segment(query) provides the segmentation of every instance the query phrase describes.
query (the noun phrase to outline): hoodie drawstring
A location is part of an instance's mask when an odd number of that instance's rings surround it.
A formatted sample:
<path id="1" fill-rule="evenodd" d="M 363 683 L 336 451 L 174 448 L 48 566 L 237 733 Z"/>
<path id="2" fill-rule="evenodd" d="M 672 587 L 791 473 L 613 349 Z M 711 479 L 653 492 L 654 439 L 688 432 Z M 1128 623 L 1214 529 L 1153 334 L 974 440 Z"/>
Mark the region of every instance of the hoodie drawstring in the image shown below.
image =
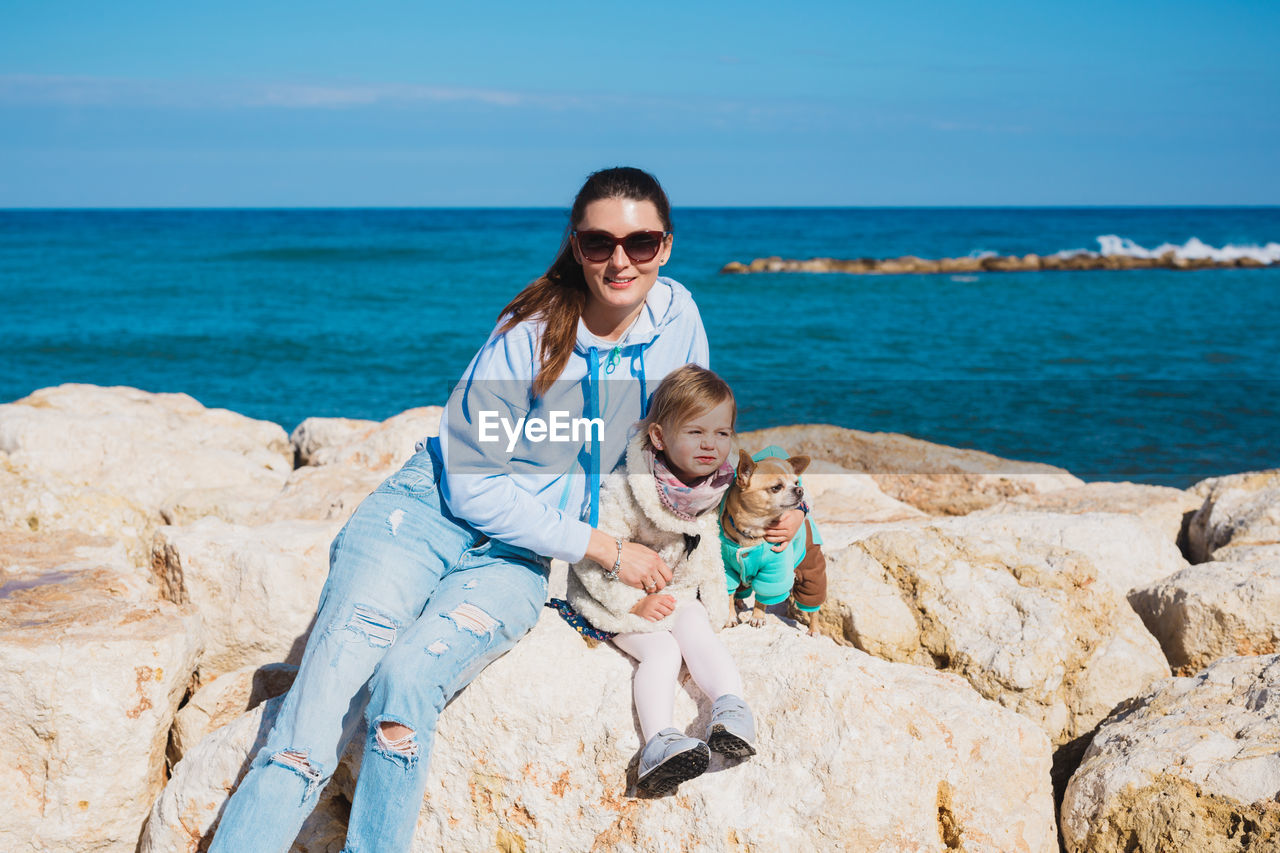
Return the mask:
<path id="1" fill-rule="evenodd" d="M 599 510 L 600 472 L 600 450 L 594 429 L 587 429 L 590 437 L 588 448 L 588 473 L 591 502 L 590 507 L 589 523 L 592 528 L 597 527 Z M 592 346 L 587 352 L 588 370 L 587 417 L 591 422 L 600 417 L 598 386 L 599 380 L 599 350 Z"/>
<path id="2" fill-rule="evenodd" d="M 641 407 L 641 419 L 646 418 L 649 406 L 645 377 L 644 355 L 645 351 L 652 341 L 650 341 L 639 345 L 639 352 L 636 358 L 632 358 L 632 373 L 639 381 L 640 385 Z M 638 362 L 639 367 L 637 371 L 635 366 Z"/>
<path id="3" fill-rule="evenodd" d="M 588 460 L 588 471 L 590 498 L 589 524 L 595 528 L 598 524 L 601 479 L 600 468 L 602 450 L 593 430 L 589 429 Z M 601 418 L 599 388 L 600 378 L 600 351 L 595 346 L 587 349 L 588 372 L 586 417 L 592 421 Z M 644 354 L 651 341 L 638 345 L 638 354 L 631 359 L 631 374 L 640 381 L 641 419 L 647 417 L 649 402 L 647 394 Z M 615 346 L 607 358 L 604 373 L 611 374 L 621 360 L 621 346 Z"/>

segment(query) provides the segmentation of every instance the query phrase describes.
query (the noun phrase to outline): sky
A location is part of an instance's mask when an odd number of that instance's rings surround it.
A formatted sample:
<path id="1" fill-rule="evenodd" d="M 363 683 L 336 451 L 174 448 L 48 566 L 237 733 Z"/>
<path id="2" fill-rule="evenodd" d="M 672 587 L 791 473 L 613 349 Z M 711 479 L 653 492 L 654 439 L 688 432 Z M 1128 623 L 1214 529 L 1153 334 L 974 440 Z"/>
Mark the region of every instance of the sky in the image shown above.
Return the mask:
<path id="1" fill-rule="evenodd" d="M 0 0 L 0 208 L 67 207 L 565 206 L 587 172 L 607 165 L 636 164 L 657 174 L 680 205 L 1280 205 L 1280 1 L 996 2 L 946 0 L 737 2 L 433 2 L 402 0 L 193 3 L 66 0 Z"/>

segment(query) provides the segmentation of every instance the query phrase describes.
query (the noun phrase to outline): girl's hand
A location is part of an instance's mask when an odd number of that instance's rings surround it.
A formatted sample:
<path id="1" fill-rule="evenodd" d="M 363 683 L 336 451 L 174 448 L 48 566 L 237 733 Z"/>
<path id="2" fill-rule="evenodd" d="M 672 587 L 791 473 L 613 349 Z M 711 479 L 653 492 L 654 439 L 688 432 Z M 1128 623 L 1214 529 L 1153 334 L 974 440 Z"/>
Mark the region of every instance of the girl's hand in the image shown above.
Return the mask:
<path id="1" fill-rule="evenodd" d="M 629 586 L 649 592 L 661 591 L 671 580 L 672 573 L 660 556 L 648 547 L 632 542 L 623 541 L 619 581 Z M 612 567 L 617 556 L 616 539 L 597 529 L 592 531 L 586 556 L 607 570 Z"/>
<path id="2" fill-rule="evenodd" d="M 777 525 L 766 529 L 764 537 L 767 542 L 775 543 L 772 550 L 779 553 L 785 549 L 804 523 L 805 513 L 799 509 L 791 509 L 782 515 Z"/>
<path id="3" fill-rule="evenodd" d="M 676 602 L 673 596 L 664 594 L 650 594 L 634 605 L 630 612 L 643 617 L 649 621 L 657 622 L 669 615 L 674 609 Z"/>

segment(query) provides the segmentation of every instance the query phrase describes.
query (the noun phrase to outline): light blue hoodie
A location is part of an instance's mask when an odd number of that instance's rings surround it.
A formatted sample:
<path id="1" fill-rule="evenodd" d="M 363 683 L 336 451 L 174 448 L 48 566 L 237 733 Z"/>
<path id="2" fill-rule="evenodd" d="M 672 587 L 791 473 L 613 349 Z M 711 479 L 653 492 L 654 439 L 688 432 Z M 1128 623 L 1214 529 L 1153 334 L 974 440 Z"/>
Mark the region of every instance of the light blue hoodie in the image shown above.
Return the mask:
<path id="1" fill-rule="evenodd" d="M 615 343 L 594 337 L 580 321 L 574 350 L 561 376 L 541 398 L 532 400 L 532 385 L 540 362 L 538 321 L 527 319 L 501 335 L 496 330 L 474 358 L 448 400 L 437 440 L 444 469 L 440 488 L 450 511 L 485 535 L 545 556 L 573 562 L 583 559 L 598 510 L 600 476 L 619 464 L 637 422 L 646 414 L 649 396 L 664 376 L 689 362 L 709 367 L 708 343 L 701 319 L 689 291 L 673 279 L 658 277 L 635 324 Z M 555 436 L 540 440 L 537 427 L 517 432 L 521 419 L 540 419 L 555 427 Z M 571 420 L 599 418 L 604 427 L 580 428 L 574 442 Z"/>

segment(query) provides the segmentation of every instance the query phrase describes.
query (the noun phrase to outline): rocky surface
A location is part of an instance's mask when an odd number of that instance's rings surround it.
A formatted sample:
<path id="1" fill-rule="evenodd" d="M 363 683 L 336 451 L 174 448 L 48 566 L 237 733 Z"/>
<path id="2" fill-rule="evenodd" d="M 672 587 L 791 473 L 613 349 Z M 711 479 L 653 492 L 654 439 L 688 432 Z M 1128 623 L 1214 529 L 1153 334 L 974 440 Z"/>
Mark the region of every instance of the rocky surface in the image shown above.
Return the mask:
<path id="1" fill-rule="evenodd" d="M 295 429 L 290 438 L 298 466 L 321 466 L 336 465 L 389 473 L 397 468 L 412 455 L 416 443 L 425 436 L 438 434 L 443 409 L 438 405 L 407 410 L 383 422 L 363 421 L 338 418 L 307 418 Z"/>
<path id="2" fill-rule="evenodd" d="M 741 433 L 740 444 L 751 451 L 776 443 L 792 454 L 806 454 L 853 472 L 869 475 L 886 495 L 932 515 L 963 515 L 1015 496 L 1083 486 L 1083 481 L 1064 470 L 1050 465 L 1007 460 L 987 453 L 944 446 L 898 434 L 865 432 L 828 425 L 799 425 Z"/>
<path id="3" fill-rule="evenodd" d="M 598 850 L 645 851 L 660 849 L 923 850 L 1053 851 L 1057 847 L 1049 782 L 1049 743 L 1031 723 L 975 695 L 961 680 L 931 670 L 890 664 L 804 635 L 775 621 L 761 630 L 743 626 L 729 630 L 725 640 L 740 665 L 760 728 L 759 755 L 734 767 L 715 759 L 709 772 L 663 800 L 639 800 L 628 796 L 628 767 L 641 745 L 630 700 L 631 662 L 608 645 L 591 649 L 549 609 L 530 636 L 481 675 L 442 715 L 414 849 Z M 173 780 L 155 807 L 141 849 L 149 853 L 193 850 L 210 827 L 274 704 L 269 703 L 206 738 L 175 769 Z M 349 774 L 340 774 L 297 849 L 324 850 L 340 835 L 341 802 L 351 794 Z M 677 696 L 676 725 L 701 734 L 710 706 L 691 682 Z"/>
<path id="4" fill-rule="evenodd" d="M 234 717 L 199 740 L 182 761 L 174 765 L 169 783 L 155 802 L 142 830 L 136 853 L 196 853 L 207 849 L 212 840 L 212 832 L 230 793 L 246 771 L 248 762 L 265 741 L 279 711 L 281 698 L 274 698 Z M 353 790 L 349 754 L 321 795 L 316 808 L 301 831 L 291 853 L 341 853 L 345 838 L 345 820 L 351 801 L 342 789 Z"/>
<path id="5" fill-rule="evenodd" d="M 145 558 L 154 529 L 168 521 L 225 513 L 240 517 L 244 506 L 275 496 L 292 469 L 292 450 L 281 427 L 224 410 L 207 409 L 185 394 L 153 394 L 130 388 L 65 385 L 41 390 L 0 409 L 0 525 L 14 530 L 69 529 L 119 538 L 134 556 Z"/>
<path id="6" fill-rule="evenodd" d="M 66 531 L 49 534 L 0 534 L 0 755 L 0 788 L 6 795 L 0 825 L 0 849 L 20 853 L 55 850 L 134 851 L 141 822 L 164 784 L 165 745 L 174 713 L 187 688 L 198 650 L 199 619 L 160 598 L 127 564 L 126 550 L 117 541 Z"/>
<path id="7" fill-rule="evenodd" d="M 1216 660 L 1227 656 L 1272 654 L 1280 650 L 1280 558 L 1242 562 L 1211 562 L 1191 566 L 1154 584 L 1133 591 L 1129 599 L 1150 631 L 1160 642 L 1175 673 L 1183 675 L 1193 674 Z"/>
<path id="8" fill-rule="evenodd" d="M 632 666 L 608 645 L 590 650 L 549 611 L 532 635 L 448 706 L 433 760 L 432 790 L 420 816 L 416 849 L 651 849 L 672 844 L 701 849 L 1054 850 L 1049 760 L 1087 744 L 1092 725 L 1167 674 L 1166 653 L 1184 673 L 1227 653 L 1268 651 L 1273 638 L 1272 567 L 1280 562 L 1274 471 L 1215 478 L 1187 491 L 1081 481 L 1064 470 L 892 435 L 799 425 L 743 435 L 751 450 L 773 443 L 816 458 L 805 479 L 830 559 L 831 598 L 821 627 L 871 654 L 807 635 L 779 609 L 761 630 L 742 625 L 726 633 L 762 728 L 762 754 L 739 767 L 720 765 L 667 800 L 647 801 L 629 797 L 626 776 L 640 743 L 628 692 Z M 0 813 L 0 850 L 135 850 L 148 808 L 152 809 L 143 850 L 196 850 L 277 705 L 265 699 L 286 688 L 325 576 L 329 541 L 361 499 L 439 427 L 439 407 L 410 410 L 385 422 L 309 418 L 293 434 L 177 395 L 64 385 L 0 407 L 0 747 L 8 758 L 0 778 L 12 806 Z M 339 851 L 355 766 L 349 759 L 326 792 L 297 849 Z M 1202 805 L 1236 817 L 1228 832 L 1265 824 L 1267 812 L 1221 788 L 1208 788 Z M 1252 773 L 1255 751 L 1248 727 L 1238 730 L 1239 754 L 1214 766 L 1213 778 Z M 707 705 L 690 682 L 678 696 L 677 721 L 693 733 L 706 722 Z M 1172 807 L 1171 788 L 1146 787 L 1122 802 L 1131 815 Z M 1231 562 L 1188 567 L 1175 544 L 1188 513 L 1184 545 L 1194 559 Z M 1128 601 L 1164 641 L 1163 653 Z M 1201 732 L 1187 714 L 1169 724 Z M 173 773 L 162 797 L 167 747 Z"/>
<path id="9" fill-rule="evenodd" d="M 280 520 L 252 527 L 227 523 L 212 516 L 187 526 L 161 528 L 156 535 L 152 558 L 154 581 L 166 600 L 194 609 L 203 618 L 203 650 L 195 673 L 201 683 L 233 670 L 280 661 L 298 663 L 328 570 L 328 548 L 343 521 Z"/>
<path id="10" fill-rule="evenodd" d="M 1168 487 L 1122 482 L 1096 482 L 1047 492 L 1022 494 L 996 503 L 979 512 L 985 516 L 1021 512 L 1046 512 L 1075 514 L 1103 512 L 1133 515 L 1159 528 L 1169 542 L 1183 542 L 1190 517 L 1203 503 L 1203 498 L 1191 492 Z"/>
<path id="11" fill-rule="evenodd" d="M 208 733 L 223 726 L 269 699 L 283 694 L 288 690 L 297 674 L 297 665 L 276 663 L 263 666 L 248 666 L 219 676 L 203 686 L 191 696 L 176 715 L 170 734 L 167 758 L 171 766 L 175 764 Z"/>
<path id="12" fill-rule="evenodd" d="M 1061 828 L 1068 852 L 1077 853 L 1184 851 L 1223 853 L 1230 851 L 1274 851 L 1280 846 L 1280 660 L 1278 656 L 1222 659 L 1194 677 L 1164 680 L 1126 705 L 1102 725 L 1067 788 L 1061 809 Z"/>
<path id="13" fill-rule="evenodd" d="M 1190 520 L 1188 530 L 1188 547 L 1191 558 L 1197 562 L 1245 559 L 1270 553 L 1280 557 L 1280 469 L 1250 472 L 1202 481 L 1193 488 L 1193 492 L 1204 496 L 1203 504 Z"/>
<path id="14" fill-rule="evenodd" d="M 722 267 L 721 273 L 732 274 L 794 272 L 862 274 L 966 274 L 989 272 L 1023 272 L 1148 269 L 1155 268 L 1186 270 L 1214 268 L 1256 268 L 1270 265 L 1258 259 L 1247 257 L 1229 260 L 1180 257 L 1171 250 L 1157 257 L 1106 254 L 1084 251 L 1043 255 L 963 257 L 930 259 L 908 256 L 881 259 L 869 258 L 843 259 L 821 257 L 806 259 L 786 259 L 776 256 L 755 259 L 748 263 L 732 261 Z"/>
<path id="15" fill-rule="evenodd" d="M 844 634 L 855 646 L 885 659 L 937 667 L 965 677 L 979 693 L 1021 713 L 1037 723 L 1058 746 L 1086 733 L 1117 704 L 1171 673 L 1160 647 L 1125 600 L 1131 587 L 1166 576 L 1186 565 L 1174 544 L 1137 518 L 1107 514 L 1061 515 L 1041 513 L 951 519 L 872 533 L 842 550 L 829 553 L 829 607 L 841 616 Z"/>

